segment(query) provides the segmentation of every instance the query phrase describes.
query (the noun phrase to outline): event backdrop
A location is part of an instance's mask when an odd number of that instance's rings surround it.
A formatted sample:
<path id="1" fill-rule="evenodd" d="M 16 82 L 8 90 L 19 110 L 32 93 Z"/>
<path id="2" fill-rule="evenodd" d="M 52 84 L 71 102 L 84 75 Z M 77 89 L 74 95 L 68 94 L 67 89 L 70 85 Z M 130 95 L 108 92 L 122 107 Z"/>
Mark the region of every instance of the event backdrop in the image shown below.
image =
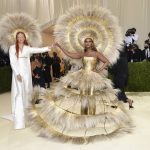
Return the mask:
<path id="1" fill-rule="evenodd" d="M 89 9 L 95 6 L 102 6 L 107 8 L 111 10 L 113 14 L 117 16 L 122 27 L 123 34 L 129 28 L 133 27 L 137 28 L 137 32 L 140 36 L 138 43 L 142 49 L 143 47 L 143 42 L 147 37 L 148 32 L 150 32 L 149 25 L 150 27 L 150 17 L 147 16 L 150 14 L 150 0 L 0 0 L 0 17 L 5 14 L 7 13 L 20 12 L 24 12 L 29 14 L 36 19 L 37 19 L 39 24 L 43 26 L 43 25 L 53 23 L 58 17 L 58 16 L 62 14 L 71 7 L 82 6 Z"/>

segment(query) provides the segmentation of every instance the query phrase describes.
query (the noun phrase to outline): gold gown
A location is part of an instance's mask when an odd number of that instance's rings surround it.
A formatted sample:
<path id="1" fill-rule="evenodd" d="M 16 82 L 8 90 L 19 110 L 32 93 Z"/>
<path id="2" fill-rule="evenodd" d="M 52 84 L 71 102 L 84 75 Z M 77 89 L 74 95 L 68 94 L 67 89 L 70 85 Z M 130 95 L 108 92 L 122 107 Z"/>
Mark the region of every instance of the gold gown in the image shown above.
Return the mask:
<path id="1" fill-rule="evenodd" d="M 50 137 L 50 138 L 54 137 L 56 139 L 83 143 L 91 140 L 97 138 L 111 137 L 125 132 L 131 132 L 132 127 L 132 123 L 130 118 L 120 102 L 116 98 L 116 94 L 117 90 L 113 89 L 111 81 L 104 76 L 93 71 L 96 67 L 97 62 L 96 58 L 92 57 L 83 57 L 83 68 L 78 71 L 72 73 L 68 73 L 65 77 L 63 77 L 55 88 L 51 88 L 45 95 L 45 101 L 41 108 L 38 108 L 34 105 L 32 110 L 30 110 L 30 121 L 31 125 L 39 131 L 42 136 Z M 115 105 L 115 108 L 111 107 Z M 34 104 L 34 99 L 32 103 Z"/>

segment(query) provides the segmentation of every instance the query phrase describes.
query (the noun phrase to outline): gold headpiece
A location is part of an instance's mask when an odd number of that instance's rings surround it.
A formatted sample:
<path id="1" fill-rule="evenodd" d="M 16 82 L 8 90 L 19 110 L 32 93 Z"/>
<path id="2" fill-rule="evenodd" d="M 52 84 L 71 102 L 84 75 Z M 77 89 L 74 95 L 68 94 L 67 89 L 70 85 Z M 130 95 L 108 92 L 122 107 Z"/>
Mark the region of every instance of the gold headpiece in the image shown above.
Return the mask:
<path id="1" fill-rule="evenodd" d="M 8 38 L 10 42 L 11 40 L 11 43 L 14 43 L 16 40 L 16 34 L 19 32 L 23 32 L 25 34 L 26 38 L 27 41 L 31 41 L 29 40 L 29 36 L 27 32 L 23 29 L 16 29 L 14 30 L 13 30 L 11 34 L 8 34 Z"/>
<path id="2" fill-rule="evenodd" d="M 29 40 L 29 36 L 27 32 L 23 29 L 17 29 L 13 31 L 12 34 L 14 39 L 16 39 L 16 34 L 19 32 L 23 32 L 25 35 L 27 40 Z"/>
<path id="3" fill-rule="evenodd" d="M 89 37 L 89 38 L 93 39 L 95 45 L 98 51 L 102 52 L 109 60 L 113 64 L 117 59 L 119 55 L 118 49 L 120 49 L 122 42 L 122 37 L 121 30 L 118 24 L 117 20 L 107 9 L 103 8 L 96 8 L 92 10 L 85 10 L 81 8 L 74 8 L 72 9 L 71 9 L 65 14 L 59 18 L 56 24 L 54 31 L 54 35 L 56 39 L 57 42 L 61 44 L 61 46 L 67 50 L 72 51 L 83 51 L 84 47 L 84 40 Z"/>

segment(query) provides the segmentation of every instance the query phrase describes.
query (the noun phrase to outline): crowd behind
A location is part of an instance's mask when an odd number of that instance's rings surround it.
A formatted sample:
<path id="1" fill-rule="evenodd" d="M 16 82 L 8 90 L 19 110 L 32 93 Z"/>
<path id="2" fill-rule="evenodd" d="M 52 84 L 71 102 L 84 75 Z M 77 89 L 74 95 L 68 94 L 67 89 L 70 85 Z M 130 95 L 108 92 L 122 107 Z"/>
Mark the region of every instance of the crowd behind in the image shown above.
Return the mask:
<path id="1" fill-rule="evenodd" d="M 139 37 L 137 33 L 136 34 L 136 29 L 134 28 L 130 28 L 132 29 L 128 29 L 126 32 L 124 42 L 125 45 L 127 50 L 127 54 L 128 62 L 137 62 L 146 61 L 150 61 L 150 33 L 148 33 L 148 37 L 144 42 L 144 48 L 142 49 L 141 50 L 137 44 L 138 39 Z"/>
<path id="2" fill-rule="evenodd" d="M 38 54 L 34 54 L 31 56 L 31 60 L 32 76 L 33 86 L 37 86 L 38 85 L 43 88 L 50 88 L 50 83 L 53 81 L 58 82 L 61 76 L 64 76 L 69 70 L 74 71 L 79 69 L 79 67 L 78 66 L 74 64 L 70 64 L 68 60 L 62 58 L 62 59 L 58 56 L 56 52 L 53 52 L 53 56 L 51 56 L 47 53 Z M 125 34 L 124 45 L 126 48 L 126 50 L 128 62 L 133 62 L 150 61 L 150 34 L 149 32 L 148 37 L 144 42 L 144 48 L 142 49 L 141 50 L 137 44 L 139 37 L 137 33 L 135 28 L 130 28 L 132 29 L 128 29 Z M 0 48 L 0 66 L 10 65 L 8 54 L 5 54 Z"/>
<path id="3" fill-rule="evenodd" d="M 53 52 L 53 56 L 51 57 L 48 52 L 40 54 L 35 54 L 31 56 L 31 60 L 32 78 L 33 86 L 37 86 L 38 85 L 43 88 L 50 88 L 50 83 L 53 81 L 58 82 L 61 76 L 64 76 L 70 68 L 69 67 L 71 66 L 67 66 L 70 64 L 65 62 L 67 61 L 63 59 L 62 59 L 58 56 L 56 52 Z"/>

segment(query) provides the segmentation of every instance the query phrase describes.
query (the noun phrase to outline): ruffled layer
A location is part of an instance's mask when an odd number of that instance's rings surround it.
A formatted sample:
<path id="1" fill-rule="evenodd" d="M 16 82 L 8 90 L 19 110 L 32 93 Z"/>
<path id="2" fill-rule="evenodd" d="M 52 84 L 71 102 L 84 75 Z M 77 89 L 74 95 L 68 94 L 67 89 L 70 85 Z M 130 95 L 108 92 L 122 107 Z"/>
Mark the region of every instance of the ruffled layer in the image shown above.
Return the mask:
<path id="1" fill-rule="evenodd" d="M 50 102 L 46 100 L 45 103 L 39 111 L 38 109 L 38 114 L 47 124 L 52 125 L 61 129 L 72 130 L 85 128 L 87 129 L 92 128 L 97 126 L 102 127 L 104 127 L 104 121 L 105 123 L 105 127 L 116 126 L 118 129 L 118 125 L 121 127 L 126 127 L 129 122 L 129 117 L 125 111 L 120 108 L 119 109 L 119 105 L 121 108 L 121 104 L 118 104 L 117 108 L 115 109 L 108 105 L 105 106 L 105 112 L 99 112 L 98 114 L 94 115 L 82 115 L 71 112 L 68 109 L 68 111 L 58 106 L 53 102 L 52 101 Z M 35 109 L 33 112 L 34 115 L 35 111 Z"/>
<path id="2" fill-rule="evenodd" d="M 47 138 L 51 140 L 55 140 L 61 142 L 71 142 L 77 144 L 81 144 L 90 142 L 98 140 L 105 140 L 113 138 L 117 138 L 123 135 L 128 133 L 132 133 L 133 127 L 132 123 L 130 122 L 127 123 L 129 124 L 125 127 L 119 127 L 111 132 L 106 134 L 101 134 L 103 133 L 99 131 L 101 131 L 100 128 L 94 128 L 98 135 L 91 135 L 93 136 L 86 135 L 87 131 L 86 129 L 82 130 L 83 135 L 77 136 L 65 134 L 67 133 L 63 131 L 59 132 L 56 128 L 52 126 L 47 124 L 42 118 L 43 117 L 40 117 L 36 111 L 32 111 L 30 115 L 30 119 L 29 119 L 32 129 L 36 131 L 36 132 L 39 136 Z M 81 129 L 80 131 L 76 132 L 77 134 L 80 133 Z M 106 133 L 106 131 L 104 132 Z M 91 131 L 92 133 L 92 130 Z"/>
<path id="3" fill-rule="evenodd" d="M 67 96 L 71 99 L 71 102 L 67 101 L 69 100 L 64 100 L 64 96 L 60 96 L 58 101 L 56 96 L 52 95 L 53 91 L 51 91 L 46 94 L 44 98 L 44 102 L 41 108 L 35 106 L 32 110 L 31 108 L 29 115 L 29 121 L 33 128 L 33 129 L 37 129 L 39 131 L 40 135 L 50 138 L 58 139 L 64 141 L 71 141 L 77 143 L 82 143 L 93 140 L 93 139 L 111 137 L 120 135 L 125 132 L 130 133 L 132 130 L 133 126 L 130 118 L 124 109 L 121 102 L 115 101 L 115 105 L 118 107 L 115 109 L 111 107 L 110 103 L 106 103 L 106 102 L 99 104 L 101 111 L 97 112 L 96 115 L 80 115 L 80 113 L 76 110 L 80 107 L 75 107 L 75 104 L 72 108 L 71 107 L 70 104 L 73 104 L 73 99 L 72 95 Z M 62 108 L 63 104 L 58 104 L 63 100 L 66 107 Z M 71 109 L 67 109 L 67 107 L 71 108 Z M 77 103 L 80 104 L 80 101 Z"/>
<path id="4" fill-rule="evenodd" d="M 106 88 L 112 88 L 112 82 L 108 79 L 95 72 L 91 71 L 86 71 L 82 69 L 80 70 L 79 71 L 67 74 L 65 77 L 63 77 L 60 83 L 62 86 L 62 84 L 66 86 L 70 86 L 74 88 L 76 88 L 80 90 L 88 90 L 92 88 L 93 88 L 94 91 L 103 90 Z"/>
<path id="5" fill-rule="evenodd" d="M 94 94 L 96 95 L 83 95 L 77 90 L 65 88 L 59 86 L 59 87 L 55 88 L 58 90 L 55 90 L 55 98 L 53 99 L 54 101 L 57 106 L 62 108 L 67 111 L 70 111 L 74 113 L 81 114 L 81 101 L 86 101 L 84 102 L 91 103 L 89 102 L 94 101 L 96 106 L 96 114 L 100 113 L 98 112 L 103 112 L 104 108 L 105 105 L 114 106 L 118 105 L 118 101 L 116 99 L 116 94 L 115 96 L 116 91 L 109 89 L 110 90 L 100 91 L 96 93 Z M 51 99 L 52 101 L 51 94 L 47 94 L 51 96 L 48 97 L 48 99 Z"/>
<path id="6" fill-rule="evenodd" d="M 129 116 L 125 110 L 121 102 L 116 100 L 116 96 L 117 90 L 113 89 L 111 81 L 103 76 L 91 71 L 87 72 L 83 70 L 78 71 L 73 73 L 70 73 L 61 80 L 55 88 L 51 87 L 51 90 L 46 92 L 43 98 L 43 104 L 41 108 L 35 106 L 34 102 L 37 98 L 37 94 L 35 94 L 35 98 L 33 101 L 33 108 L 29 110 L 29 121 L 33 128 L 39 130 L 40 135 L 45 136 L 51 138 L 56 138 L 65 141 L 70 141 L 82 143 L 95 139 L 103 137 L 110 137 L 127 132 L 130 133 L 133 127 L 132 122 Z M 89 92 L 82 93 L 83 90 L 88 91 L 90 90 L 93 89 L 93 93 L 89 95 Z M 84 113 L 85 108 L 88 112 Z M 116 108 L 112 108 L 113 105 Z"/>

